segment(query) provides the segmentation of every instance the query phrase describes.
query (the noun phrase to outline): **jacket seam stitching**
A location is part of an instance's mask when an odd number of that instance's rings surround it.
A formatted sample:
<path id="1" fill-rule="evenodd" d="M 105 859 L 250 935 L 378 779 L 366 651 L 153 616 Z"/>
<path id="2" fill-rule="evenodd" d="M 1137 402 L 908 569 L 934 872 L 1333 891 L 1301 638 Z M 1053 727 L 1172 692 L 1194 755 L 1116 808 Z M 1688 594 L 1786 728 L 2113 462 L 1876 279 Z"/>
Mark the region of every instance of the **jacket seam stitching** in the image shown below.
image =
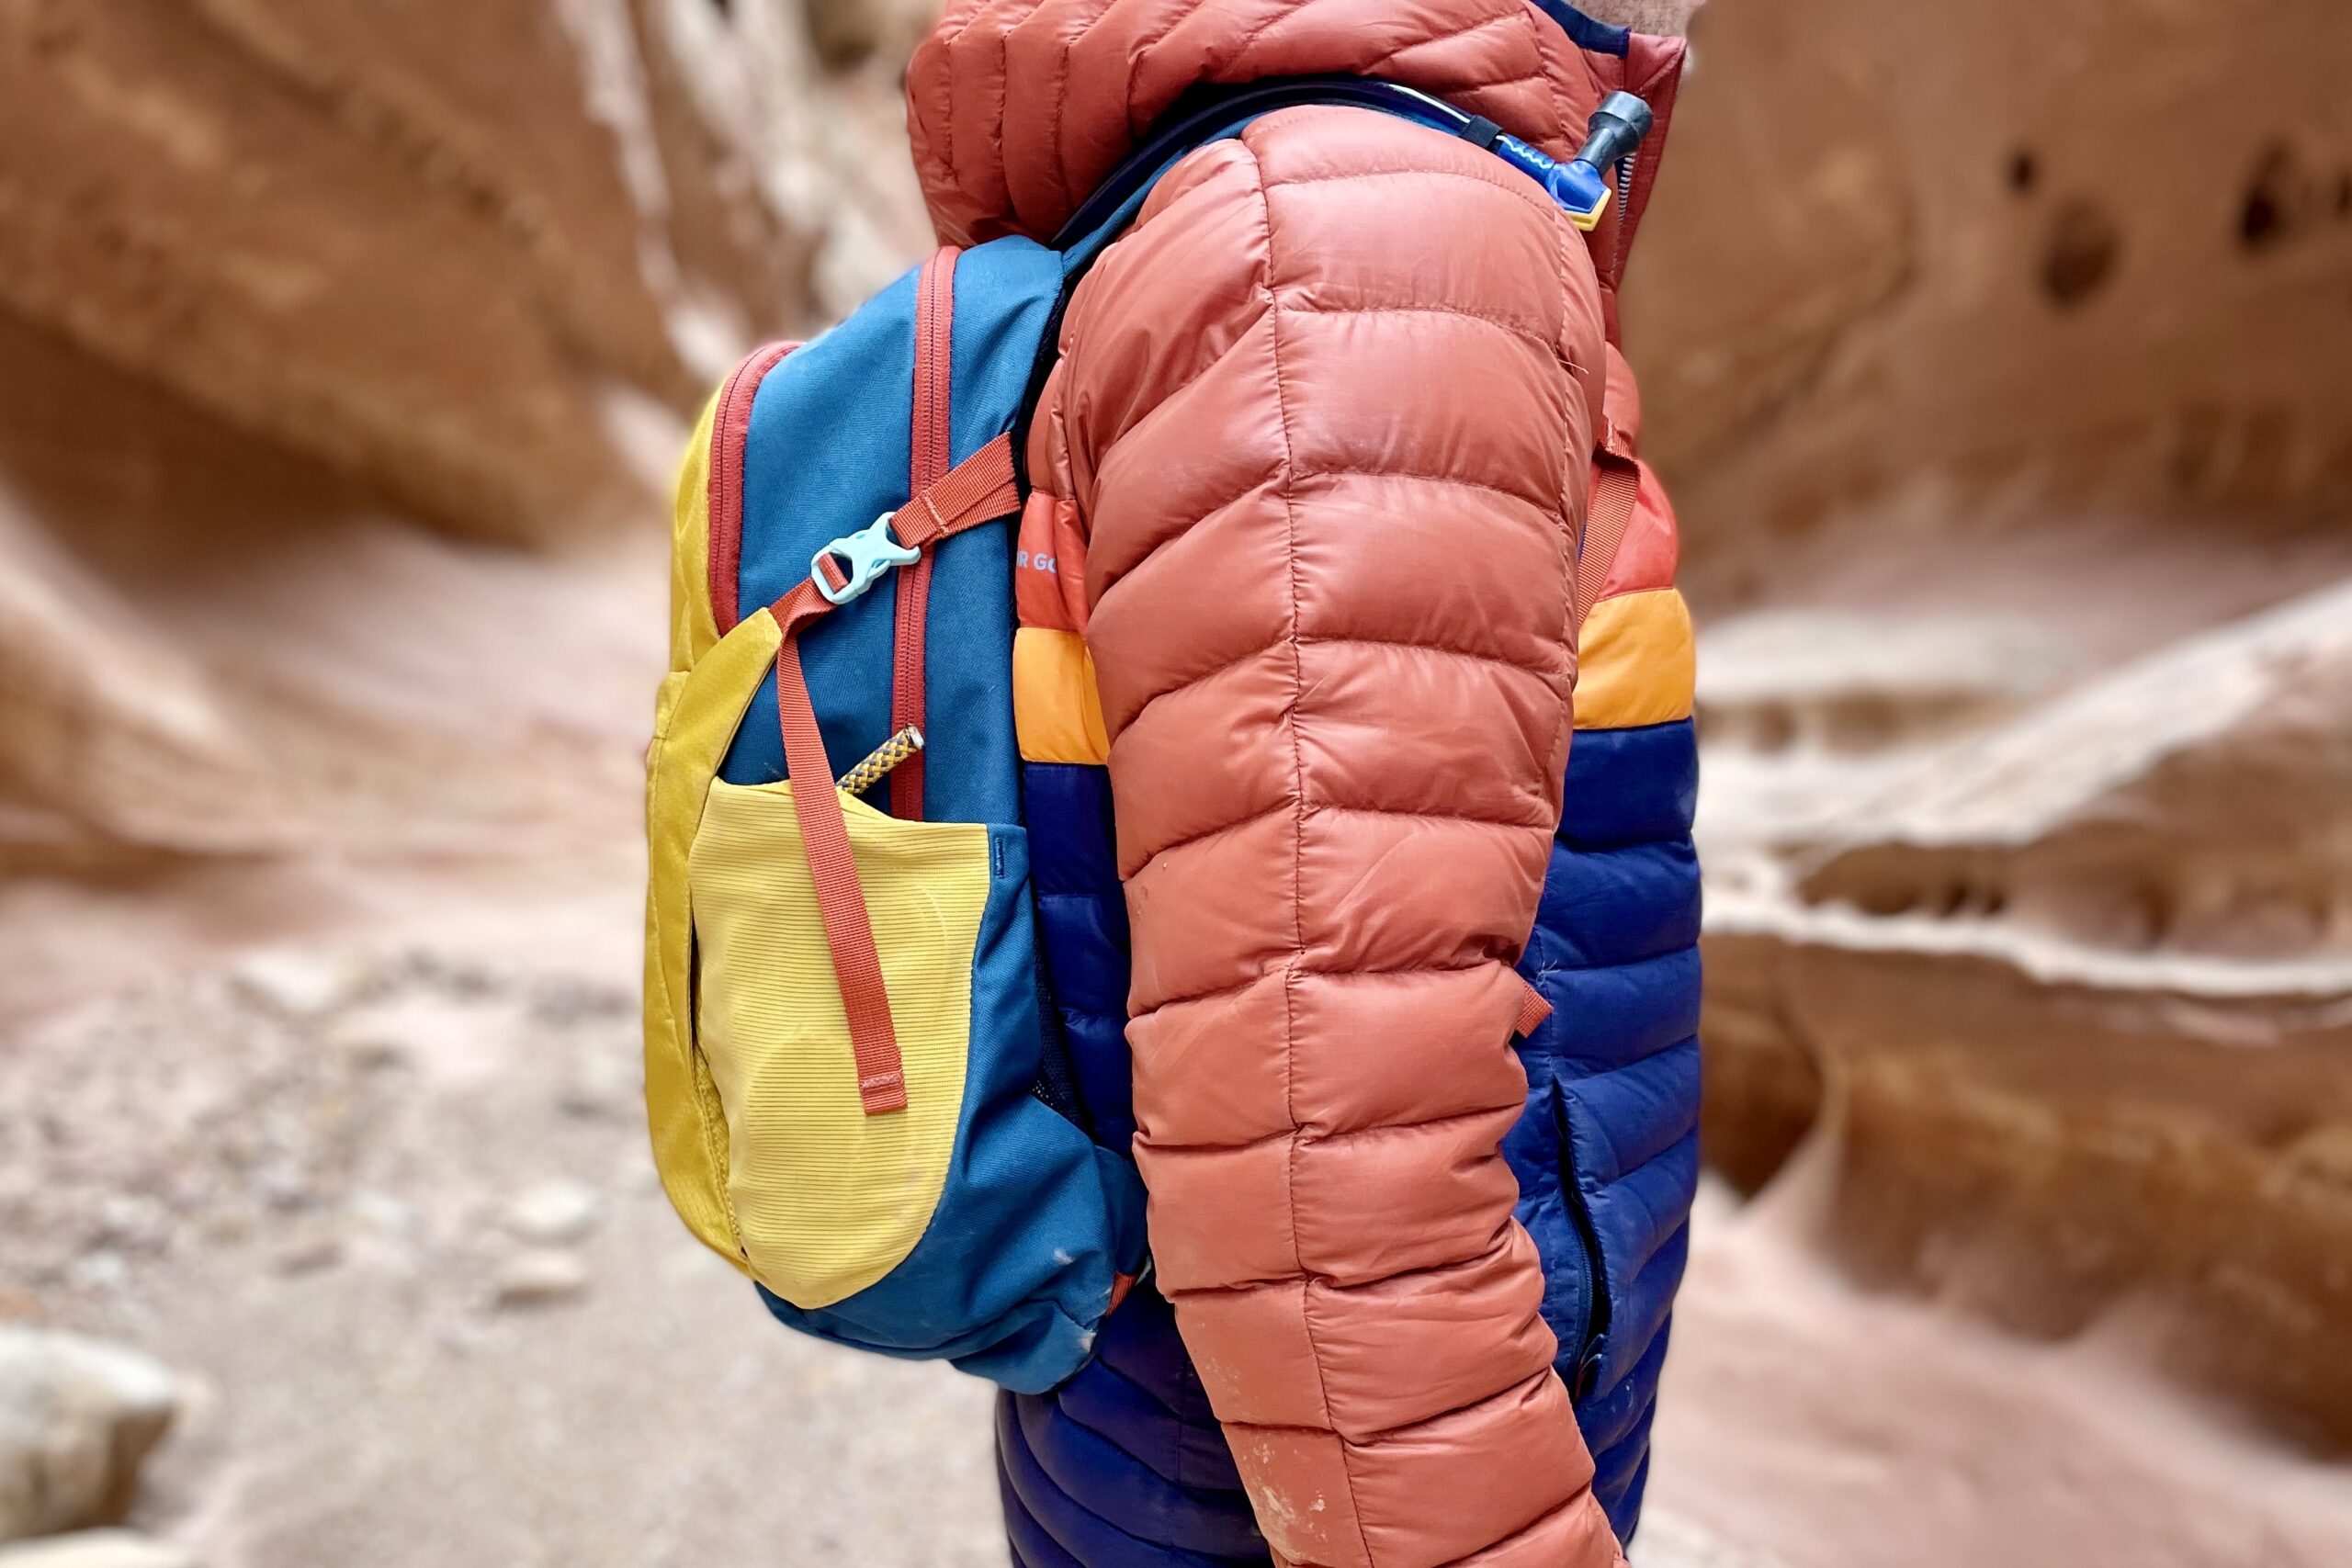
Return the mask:
<path id="1" fill-rule="evenodd" d="M 1171 1299 L 1260 1293 L 1288 1281 L 1259 1280 L 1235 1285 L 1185 1287 L 1163 1291 L 1163 1296 Z M 1443 1284 L 1453 1277 L 1472 1274 L 1488 1262 L 1488 1254 L 1435 1265 L 1418 1271 Z M 1363 1284 L 1345 1284 L 1328 1277 L 1320 1281 L 1321 1287 L 1329 1294 L 1352 1295 L 1377 1289 L 1385 1280 L 1372 1280 Z M 1285 1423 L 1248 1423 L 1258 1426 L 1283 1427 Z M 1510 1109 L 1518 1109 L 1519 1101 L 1514 1101 Z"/>
<path id="2" fill-rule="evenodd" d="M 1284 1012 L 1283 1056 L 1284 1113 L 1294 1130 L 1285 1152 L 1284 1194 L 1293 1263 L 1298 1271 L 1300 1323 L 1315 1369 L 1325 1423 L 1340 1445 L 1338 1457 L 1349 1501 L 1351 1529 L 1367 1568 L 1376 1568 L 1354 1480 L 1331 1404 L 1324 1353 L 1317 1339 L 1308 1292 L 1308 1270 L 1300 1239 L 1296 1201 L 1297 1111 L 1295 1099 L 1296 1033 L 1295 985 L 1298 965 L 1306 952 L 1303 890 L 1306 812 L 1299 810 L 1295 828 L 1292 890 L 1294 946 L 1284 964 L 1283 995 Z M 1283 369 L 1281 316 L 1274 277 L 1275 246 L 1272 201 L 1263 164 L 1250 136 L 1239 139 L 1250 158 L 1259 197 L 1265 247 L 1260 267 L 1260 283 L 1271 312 L 1269 341 L 1279 432 L 1283 442 L 1283 476 L 1279 487 L 1287 523 L 1285 561 L 1289 590 L 1289 636 L 1295 661 L 1288 717 L 1294 773 L 1294 797 L 1303 808 L 1306 797 L 1304 755 L 1299 733 L 1300 700 L 1305 689 L 1303 652 L 1298 642 L 1302 597 L 1298 577 L 1295 449 Z"/>
<path id="3" fill-rule="evenodd" d="M 1464 476 L 1391 468 L 1349 466 L 1318 468 L 1298 476 L 1302 479 L 1356 477 L 1398 479 L 1456 486 L 1476 490 L 1524 504 L 1556 521 L 1563 520 L 1563 510 L 1555 501 L 1546 501 Z"/>
<path id="4" fill-rule="evenodd" d="M 1447 315 L 1485 322 L 1531 343 L 1565 369 L 1573 383 L 1588 374 L 1558 343 L 1527 325 L 1495 314 L 1448 305 L 1382 304 L 1328 306 L 1282 300 L 1269 288 L 1261 316 L 1240 325 L 1231 342 L 1186 373 L 1183 378 L 1157 398 L 1149 413 L 1121 434 L 1123 438 L 1143 429 L 1200 381 L 1215 372 L 1246 344 L 1261 319 L 1272 328 L 1273 317 L 1284 312 L 1318 315 L 1426 314 Z M 1494 183 L 1443 170 L 1399 170 L 1387 172 L 1452 174 L 1485 186 Z M 1564 288 L 1563 308 L 1573 306 Z M 1211 513 L 1230 503 L 1229 500 L 1209 510 Z M 1311 178 L 1288 184 L 1317 183 Z"/>
<path id="5" fill-rule="evenodd" d="M 1477 826 L 1529 831 L 1548 829 L 1548 823 L 1543 820 L 1511 819 L 1458 812 L 1446 812 L 1285 796 L 1262 807 L 1158 846 L 1144 857 L 1146 866 L 1164 856 L 1259 823 L 1288 807 L 1297 807 L 1303 818 L 1327 814 L 1372 816 L 1400 819 L 1463 822 Z"/>
<path id="6" fill-rule="evenodd" d="M 1384 979 L 1417 975 L 1465 975 L 1500 960 L 1490 957 L 1481 957 L 1468 963 L 1408 964 L 1373 968 L 1353 965 L 1340 969 L 1300 968 L 1295 972 L 1279 972 L 1287 986 L 1290 979 Z M 1167 998 L 1136 1011 L 1136 1017 L 1149 1017 L 1167 1008 L 1189 1005 L 1239 993 L 1277 976 L 1278 971 L 1268 969 L 1233 982 Z"/>
<path id="7" fill-rule="evenodd" d="M 994 59 L 990 71 L 994 99 L 990 110 L 994 134 L 989 141 L 994 152 L 983 149 L 983 160 L 992 160 L 996 203 L 1007 213 L 1014 212 L 1010 166 L 1001 151 L 1007 145 L 1008 114 L 1010 107 L 1010 33 L 1001 33 L 994 40 Z M 990 173 L 984 163 L 982 173 Z"/>
<path id="8" fill-rule="evenodd" d="M 1384 479 L 1473 490 L 1494 496 L 1541 515 L 1559 532 L 1567 533 L 1571 520 L 1560 498 L 1547 500 L 1506 489 L 1467 476 L 1385 467 L 1340 466 L 1307 469 L 1293 474 L 1287 482 L 1295 489 L 1323 479 Z M 1141 569 L 1146 559 L 1175 540 L 1212 522 L 1270 486 L 1286 482 L 1280 471 L 1254 479 L 1242 488 L 1201 508 L 1201 515 L 1156 545 L 1151 552 L 1106 582 L 1094 601 L 1096 615 L 1128 575 Z M 1278 644 L 1269 643 L 1249 651 L 1263 652 Z"/>
<path id="9" fill-rule="evenodd" d="M 1409 39 L 1399 44 L 1368 62 L 1355 73 L 1375 75 L 1403 56 L 1419 50 L 1453 43 L 1514 20 L 1517 13 L 1506 11 L 1498 13 L 1470 26 L 1443 34 Z"/>
<path id="10" fill-rule="evenodd" d="M 1515 203 L 1549 216 L 1551 209 L 1543 204 L 1531 189 L 1523 190 L 1501 178 L 1461 169 L 1416 165 L 1342 171 L 1287 177 L 1263 188 L 1268 190 L 1392 178 L 1448 180 L 1496 191 Z M 1522 176 L 1517 176 L 1522 185 L 1532 186 Z"/>
<path id="11" fill-rule="evenodd" d="M 1277 309 L 1296 313 L 1333 316 L 1371 315 L 1430 315 L 1459 318 L 1492 326 L 1536 347 L 1574 378 L 1582 372 L 1556 341 L 1525 323 L 1506 317 L 1457 305 L 1396 303 L 1374 303 L 1356 305 L 1335 305 L 1299 303 L 1278 303 Z"/>
<path id="12" fill-rule="evenodd" d="M 1148 412 L 1118 434 L 1122 440 L 1148 428 L 1156 418 L 1200 381 L 1216 370 L 1248 344 L 1261 319 L 1272 325 L 1272 317 L 1281 309 L 1269 296 L 1269 303 L 1258 318 L 1242 324 L 1230 342 L 1185 375 L 1182 380 L 1159 396 Z M 1228 501 L 1210 509 L 1199 521 L 1204 521 L 1232 502 Z"/>
<path id="13" fill-rule="evenodd" d="M 1060 47 L 1054 74 L 1052 121 L 1049 132 L 1052 151 L 1051 160 L 1064 218 L 1075 210 L 1078 204 L 1072 197 L 1068 160 L 1069 149 L 1063 134 L 1071 61 L 1075 51 L 1075 39 L 1064 35 L 1056 40 Z"/>
<path id="14" fill-rule="evenodd" d="M 1545 500 L 1462 475 L 1384 467 L 1334 466 L 1298 471 L 1286 478 L 1280 474 L 1258 478 L 1236 492 L 1204 507 L 1200 517 L 1154 547 L 1154 552 L 1238 505 L 1271 483 L 1282 485 L 1287 508 L 1297 487 L 1325 479 L 1387 479 L 1474 490 L 1495 496 L 1541 514 L 1565 534 L 1570 517 L 1558 499 Z M 1126 573 L 1106 583 L 1096 600 L 1097 614 Z M 1139 561 L 1127 570 L 1131 572 L 1143 563 Z M 1254 652 L 1275 646 L 1270 643 Z"/>
<path id="15" fill-rule="evenodd" d="M 1530 344 L 1566 372 L 1572 383 L 1581 379 L 1587 372 L 1556 342 L 1522 322 L 1458 306 L 1407 304 L 1375 304 L 1338 306 L 1289 302 L 1270 296 L 1259 317 L 1242 324 L 1231 342 L 1188 372 L 1182 379 L 1161 394 L 1149 412 L 1122 434 L 1123 437 L 1146 428 L 1155 417 L 1173 405 L 1196 384 L 1218 369 L 1246 344 L 1261 320 L 1272 325 L 1272 318 L 1284 313 L 1327 316 L 1372 315 L 1430 315 L 1456 317 L 1487 324 Z"/>
<path id="16" fill-rule="evenodd" d="M 1125 117 L 1128 139 L 1131 145 L 1142 140 L 1146 128 L 1137 124 L 1136 117 L 1136 81 L 1144 62 L 1152 53 L 1192 13 L 1181 7 L 1170 7 L 1166 21 L 1156 30 L 1138 39 L 1128 48 L 1126 76 L 1120 102 L 1126 106 Z M 1091 31 L 1096 22 L 1089 20 L 1081 33 Z"/>
<path id="17" fill-rule="evenodd" d="M 1378 1122 L 1354 1127 L 1336 1127 L 1313 1132 L 1306 1128 L 1295 1128 L 1228 1144 L 1144 1144 L 1152 1154 L 1177 1156 L 1237 1152 L 1265 1146 L 1283 1137 L 1295 1137 L 1314 1145 L 1340 1144 L 1382 1134 L 1411 1134 L 1422 1128 L 1442 1128 L 1453 1124 L 1522 1111 L 1524 1096 L 1509 1102 L 1407 1121 Z M 1395 1277 L 1392 1273 L 1349 1285 L 1334 1275 L 1315 1276 L 1322 1282 L 1339 1290 L 1361 1290 Z M 1466 1269 L 1485 1260 L 1484 1256 L 1412 1269 L 1413 1273 L 1430 1273 L 1450 1269 Z"/>
<path id="18" fill-rule="evenodd" d="M 1295 797 L 1285 796 L 1261 808 L 1170 841 L 1150 851 L 1140 863 L 1147 867 L 1164 855 L 1195 845 L 1262 821 L 1298 803 Z"/>
<path id="19" fill-rule="evenodd" d="M 1311 637 L 1306 640 L 1317 646 L 1356 646 L 1386 648 L 1419 651 L 1469 661 L 1522 674 L 1548 682 L 1564 672 L 1562 666 L 1538 666 L 1438 641 L 1353 636 Z"/>
<path id="20" fill-rule="evenodd" d="M 1468 661 L 1528 677 L 1551 685 L 1569 671 L 1566 664 L 1541 667 L 1440 642 L 1398 638 L 1306 636 L 1300 639 L 1303 645 L 1319 647 L 1350 646 L 1384 648 Z M 1136 705 L 1136 711 L 1168 696 L 1193 690 L 1283 647 L 1287 638 L 1257 645 L 1166 687 L 1147 693 Z M 1122 727 L 1122 732 L 1135 721 L 1132 715 Z"/>
<path id="21" fill-rule="evenodd" d="M 1358 1438 L 1335 1431 L 1328 1433 L 1348 1449 L 1369 1450 L 1438 1422 L 1453 1418 L 1538 1379 L 1556 1376 L 1555 1370 L 1548 1362 L 1538 1373 L 1528 1374 L 1487 1395 L 1417 1419 L 1374 1430 Z M 1238 1421 L 1233 1424 L 1261 1431 L 1317 1433 L 1321 1430 L 1290 1422 Z M 1556 1507 L 1544 1509 L 1527 1528 L 1532 1528 L 1564 1508 L 1574 1506 L 1589 1488 L 1580 1488 Z M 1523 1529 L 1480 1548 L 1471 1555 L 1488 1552 L 1521 1536 Z"/>
<path id="22" fill-rule="evenodd" d="M 1557 1506 L 1544 1510 L 1522 1528 L 1480 1551 L 1494 1551 L 1532 1538 L 1537 1530 L 1556 1517 L 1564 1517 L 1589 1504 L 1598 1507 L 1589 1481 Z M 1472 1559 L 1464 1557 L 1440 1564 L 1438 1568 L 1459 1568 Z M 1611 1553 L 1611 1561 L 1622 1564 L 1624 1561 L 1621 1551 Z"/>
<path id="23" fill-rule="evenodd" d="M 1331 801 L 1311 801 L 1305 804 L 1308 815 L 1331 814 L 1370 816 L 1412 820 L 1464 822 L 1476 826 L 1530 831 L 1544 829 L 1548 825 L 1544 822 L 1484 816 L 1464 812 L 1449 812 L 1391 807 Z"/>

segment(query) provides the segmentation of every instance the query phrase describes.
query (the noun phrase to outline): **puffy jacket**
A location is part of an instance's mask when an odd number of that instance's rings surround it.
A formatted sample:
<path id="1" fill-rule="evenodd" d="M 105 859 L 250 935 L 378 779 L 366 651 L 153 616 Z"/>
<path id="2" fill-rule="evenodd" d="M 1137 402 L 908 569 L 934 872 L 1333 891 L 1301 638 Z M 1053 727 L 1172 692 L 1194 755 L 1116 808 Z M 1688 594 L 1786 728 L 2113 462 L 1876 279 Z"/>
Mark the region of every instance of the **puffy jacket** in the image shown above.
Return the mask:
<path id="1" fill-rule="evenodd" d="M 1611 1564 L 1623 1561 L 1607 1507 L 1637 1506 L 1649 1409 L 1695 1167 L 1695 875 L 1689 858 L 1689 627 L 1672 586 L 1672 521 L 1649 480 L 1585 630 L 1587 705 L 1611 730 L 1583 809 L 1569 741 L 1578 666 L 1573 591 L 1595 447 L 1631 452 L 1635 399 L 1611 338 L 1614 276 L 1654 163 L 1589 246 L 1531 182 L 1471 143 L 1358 110 L 1297 108 L 1190 155 L 1077 290 L 1029 442 L 1016 670 L 1029 823 L 1055 998 L 1098 1131 L 1132 1143 L 1148 1189 L 1157 1294 L 1144 1290 L 1109 1320 L 1095 1364 L 1056 1395 L 1005 1401 L 999 1426 L 1009 1531 L 1025 1568 L 1264 1562 L 1368 1568 Z M 1159 117 L 1194 85 L 1320 71 L 1385 75 L 1439 94 L 1562 157 L 1601 95 L 1626 85 L 1668 106 L 1679 51 L 1511 0 L 958 0 L 911 62 L 907 88 L 916 161 L 943 242 L 1049 234 Z M 1525 972 L 1563 1010 L 1514 1051 Z M 1599 1472 L 1571 1403 L 1572 1384 L 1607 1429 Z"/>

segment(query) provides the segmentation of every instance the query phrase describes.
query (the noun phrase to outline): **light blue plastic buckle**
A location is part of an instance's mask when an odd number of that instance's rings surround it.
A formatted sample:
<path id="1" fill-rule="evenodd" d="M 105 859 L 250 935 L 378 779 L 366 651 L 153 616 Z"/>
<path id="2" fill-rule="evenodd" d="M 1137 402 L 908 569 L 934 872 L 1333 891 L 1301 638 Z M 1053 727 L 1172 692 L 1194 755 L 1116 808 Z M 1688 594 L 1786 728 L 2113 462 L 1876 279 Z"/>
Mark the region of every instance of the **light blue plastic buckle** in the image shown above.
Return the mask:
<path id="1" fill-rule="evenodd" d="M 810 577 L 821 596 L 836 607 L 860 596 L 886 573 L 898 567 L 912 564 L 920 558 L 920 550 L 899 545 L 890 532 L 891 513 L 885 512 L 865 528 L 831 541 L 811 557 Z M 822 566 L 830 556 L 847 562 L 846 582 L 837 590 L 828 581 Z"/>

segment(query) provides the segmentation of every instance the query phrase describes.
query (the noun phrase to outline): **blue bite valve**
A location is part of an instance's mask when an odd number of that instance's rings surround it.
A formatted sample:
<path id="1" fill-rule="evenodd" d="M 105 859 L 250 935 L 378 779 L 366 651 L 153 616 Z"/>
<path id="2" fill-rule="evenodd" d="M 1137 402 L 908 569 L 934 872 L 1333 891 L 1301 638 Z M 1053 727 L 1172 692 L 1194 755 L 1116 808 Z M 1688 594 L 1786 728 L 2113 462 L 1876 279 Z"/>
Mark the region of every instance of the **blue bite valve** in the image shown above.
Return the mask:
<path id="1" fill-rule="evenodd" d="M 1633 154 L 1654 123 L 1650 107 L 1637 96 L 1622 91 L 1611 94 L 1590 118 L 1587 141 L 1573 160 L 1560 164 L 1528 143 L 1507 134 L 1495 136 L 1490 149 L 1542 185 L 1579 231 L 1590 231 L 1599 225 L 1613 193 L 1611 172 Z"/>
<path id="2" fill-rule="evenodd" d="M 1546 189 L 1579 230 L 1588 231 L 1597 227 L 1613 191 L 1597 166 L 1581 159 L 1567 163 L 1553 164 L 1544 178 Z"/>
<path id="3" fill-rule="evenodd" d="M 1599 224 L 1612 193 L 1610 177 L 1602 172 L 1612 169 L 1634 153 L 1655 121 L 1649 105 L 1636 95 L 1621 91 L 1611 94 L 1590 118 L 1586 141 L 1571 162 L 1555 167 L 1545 178 L 1546 187 L 1581 230 L 1590 230 Z"/>

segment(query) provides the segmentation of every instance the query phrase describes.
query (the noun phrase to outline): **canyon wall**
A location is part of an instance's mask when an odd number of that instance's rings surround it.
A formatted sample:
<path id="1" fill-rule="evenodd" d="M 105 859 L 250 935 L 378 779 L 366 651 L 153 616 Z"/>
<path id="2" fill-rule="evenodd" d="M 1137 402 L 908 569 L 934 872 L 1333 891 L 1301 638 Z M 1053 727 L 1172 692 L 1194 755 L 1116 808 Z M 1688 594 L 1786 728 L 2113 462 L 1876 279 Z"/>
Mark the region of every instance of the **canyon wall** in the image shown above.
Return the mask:
<path id="1" fill-rule="evenodd" d="M 2246 513 L 2341 522 L 2352 502 L 2352 105 L 2341 89 L 2352 21 L 2333 0 L 2283 0 L 2254 8 L 2169 0 L 2088 0 L 2058 7 L 2025 0 L 1716 0 L 1701 17 L 1668 168 L 1645 226 L 1627 301 L 1626 335 L 1645 377 L 1651 451 L 1675 473 L 1700 565 L 1717 555 L 1728 591 L 1826 521 L 1905 494 L 1959 513 L 2049 504 L 2227 519 Z"/>
<path id="2" fill-rule="evenodd" d="M 906 7 L 696 0 L 569 0 L 543 5 L 206 0 L 139 6 L 12 0 L 0 5 L 0 870 L 102 878 L 341 846 L 475 848 L 586 808 L 597 824 L 626 829 L 627 734 L 643 728 L 641 685 L 662 643 L 656 601 L 586 613 L 555 583 L 590 571 L 577 558 L 622 551 L 655 579 L 649 535 L 694 407 L 744 343 L 827 320 L 890 275 L 924 235 L 903 157 L 895 63 L 919 24 Z M 515 545 L 571 564 L 535 570 Z"/>
<path id="3" fill-rule="evenodd" d="M 2339 89 L 2352 16 L 2321 0 L 2245 8 L 2131 0 L 2065 6 L 1721 0 L 1710 9 L 1626 303 L 1627 338 L 1645 378 L 1651 449 L 1674 479 L 1702 625 L 1702 847 L 1709 866 L 1708 1154 L 1749 1190 L 1783 1173 L 1811 1184 L 1819 1242 L 1864 1279 L 1938 1294 L 2041 1337 L 2116 1337 L 2305 1438 L 2352 1438 L 2352 1288 L 2335 1264 L 2352 1245 L 2352 104 Z"/>

